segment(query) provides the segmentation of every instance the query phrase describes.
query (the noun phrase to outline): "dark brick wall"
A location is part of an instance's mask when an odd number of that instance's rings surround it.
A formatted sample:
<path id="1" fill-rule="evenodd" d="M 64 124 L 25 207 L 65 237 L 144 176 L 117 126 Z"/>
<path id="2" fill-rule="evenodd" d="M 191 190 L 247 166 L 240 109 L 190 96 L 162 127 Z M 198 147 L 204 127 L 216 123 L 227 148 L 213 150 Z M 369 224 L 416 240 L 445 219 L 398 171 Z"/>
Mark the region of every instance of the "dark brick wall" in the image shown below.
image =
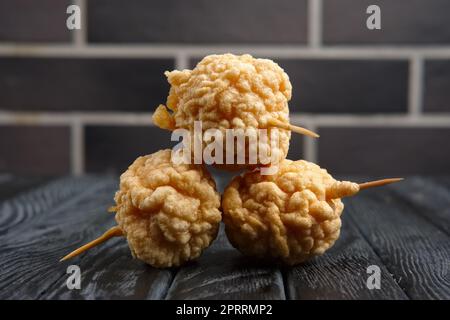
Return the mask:
<path id="1" fill-rule="evenodd" d="M 326 45 L 354 44 L 359 45 L 375 44 L 379 45 L 386 44 L 399 45 L 422 44 L 450 44 L 450 30 L 448 26 L 450 7 L 450 2 L 446 0 L 323 0 L 323 18 L 325 22 L 323 26 L 323 38 Z M 375 32 L 366 28 L 366 15 L 363 14 L 369 5 L 379 5 L 382 15 L 382 29 Z"/>
<path id="2" fill-rule="evenodd" d="M 154 107 L 166 99 L 169 87 L 163 72 L 174 68 L 173 59 L 152 59 L 94 58 L 8 58 L 0 58 L 0 88 L 0 100 L 2 109 L 7 110 L 77 111 L 153 111 Z"/>
<path id="3" fill-rule="evenodd" d="M 185 43 L 275 43 L 279 44 L 292 43 L 301 44 L 306 42 L 306 0 L 266 0 L 250 1 L 234 0 L 220 1 L 198 0 L 185 1 L 175 0 L 160 0 L 154 1 L 138 0 L 126 5 L 120 0 L 97 0 L 88 2 L 89 27 L 88 40 L 93 43 L 149 43 Z"/>
<path id="4" fill-rule="evenodd" d="M 427 112 L 450 112 L 450 59 L 446 60 L 436 60 L 426 61 L 425 66 L 424 111 Z"/>
<path id="5" fill-rule="evenodd" d="M 16 174 L 35 175 L 49 175 L 70 174 L 70 131 L 68 127 L 62 126 L 45 126 L 23 125 L 0 125 L 0 172 L 8 172 Z"/>
<path id="6" fill-rule="evenodd" d="M 178 67 L 192 67 L 205 53 L 248 52 L 258 57 L 268 57 L 279 63 L 289 75 L 293 86 L 293 98 L 289 107 L 295 119 L 320 132 L 321 138 L 315 141 L 293 134 L 289 158 L 315 160 L 334 174 L 365 174 L 369 175 L 450 174 L 450 99 L 450 2 L 446 0 L 305 0 L 188 1 L 178 0 L 155 1 L 86 0 L 82 12 L 87 21 L 76 34 L 67 30 L 65 25 L 67 5 L 73 1 L 49 0 L 0 0 L 0 151 L 0 173 L 7 172 L 30 175 L 51 175 L 90 172 L 122 172 L 137 156 L 175 145 L 168 133 L 151 126 L 150 114 L 158 104 L 165 102 L 169 87 L 163 72 Z M 369 31 L 366 27 L 366 7 L 373 4 L 381 6 L 382 30 Z"/>
<path id="7" fill-rule="evenodd" d="M 317 59 L 311 60 L 289 60 L 279 59 L 278 62 L 289 75 L 293 88 L 293 97 L 290 104 L 290 112 L 327 113 L 355 113 L 359 114 L 378 113 L 403 113 L 407 111 L 408 62 L 400 60 L 391 61 L 385 60 L 321 60 Z"/>
<path id="8" fill-rule="evenodd" d="M 86 160 L 86 172 L 120 172 L 125 171 L 128 167 L 138 156 L 152 153 L 162 149 L 171 148 L 178 142 L 171 142 L 169 132 L 156 127 L 144 126 L 87 126 L 85 132 Z"/>
<path id="9" fill-rule="evenodd" d="M 41 0 L 37 1 L 29 0 L 0 0 L 0 42 L 69 42 L 71 38 L 70 32 L 65 28 L 66 14 L 66 8 L 72 1 L 58 0 L 60 1 L 50 0 Z"/>
<path id="10" fill-rule="evenodd" d="M 396 176 L 425 174 L 438 175 L 443 172 L 447 172 L 450 161 L 450 153 L 444 150 L 449 143 L 450 128 L 438 128 L 426 127 L 420 128 L 402 127 L 398 128 L 384 127 L 326 127 L 319 129 L 320 139 L 318 154 L 318 160 L 320 164 L 328 169 L 330 173 L 363 175 L 369 173 L 373 175 L 387 176 L 392 175 Z"/>

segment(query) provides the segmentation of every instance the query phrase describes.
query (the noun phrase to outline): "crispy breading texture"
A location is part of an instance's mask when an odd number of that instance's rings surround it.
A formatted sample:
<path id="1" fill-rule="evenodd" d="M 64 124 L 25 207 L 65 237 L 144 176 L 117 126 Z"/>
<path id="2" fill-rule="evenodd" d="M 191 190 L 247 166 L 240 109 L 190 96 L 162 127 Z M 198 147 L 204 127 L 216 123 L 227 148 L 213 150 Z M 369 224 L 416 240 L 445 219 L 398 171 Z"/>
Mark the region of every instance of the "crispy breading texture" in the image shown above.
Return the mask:
<path id="1" fill-rule="evenodd" d="M 153 154 L 137 158 L 131 166 L 120 176 L 120 190 L 115 194 L 116 208 L 116 220 L 126 237 L 133 256 L 155 267 L 165 267 L 178 266 L 187 261 L 197 258 L 205 248 L 209 246 L 216 236 L 221 219 L 220 204 L 220 196 L 216 190 L 215 184 L 209 173 L 203 166 L 187 165 L 174 165 L 171 161 L 171 150 L 162 150 Z"/>
<path id="2" fill-rule="evenodd" d="M 257 59 L 247 54 L 239 56 L 231 54 L 210 55 L 201 60 L 193 70 L 174 71 L 165 73 L 171 86 L 166 106 L 160 104 L 153 116 L 153 120 L 156 125 L 164 129 L 184 128 L 193 132 L 194 121 L 202 121 L 203 131 L 212 128 L 220 129 L 225 138 L 225 129 L 267 129 L 269 135 L 271 130 L 270 120 L 275 119 L 284 124 L 289 125 L 289 115 L 288 102 L 291 98 L 292 87 L 287 74 L 279 65 L 268 59 Z M 286 158 L 291 134 L 289 130 L 279 129 L 278 146 L 274 147 L 267 142 L 267 146 L 260 146 L 275 156 L 276 161 L 280 161 Z M 235 164 L 225 165 L 230 169 L 243 167 Z"/>
<path id="3" fill-rule="evenodd" d="M 298 264 L 314 256 L 322 254 L 331 247 L 339 236 L 341 225 L 340 215 L 345 207 L 339 197 L 356 194 L 359 190 L 358 184 L 347 181 L 343 182 L 337 181 L 323 169 L 312 163 L 303 160 L 297 161 L 285 160 L 281 163 L 278 173 L 271 175 L 262 175 L 257 171 L 248 172 L 240 176 L 235 177 L 227 187 L 222 198 L 223 217 L 227 235 L 232 245 L 244 254 L 261 258 L 272 259 L 290 265 Z"/>

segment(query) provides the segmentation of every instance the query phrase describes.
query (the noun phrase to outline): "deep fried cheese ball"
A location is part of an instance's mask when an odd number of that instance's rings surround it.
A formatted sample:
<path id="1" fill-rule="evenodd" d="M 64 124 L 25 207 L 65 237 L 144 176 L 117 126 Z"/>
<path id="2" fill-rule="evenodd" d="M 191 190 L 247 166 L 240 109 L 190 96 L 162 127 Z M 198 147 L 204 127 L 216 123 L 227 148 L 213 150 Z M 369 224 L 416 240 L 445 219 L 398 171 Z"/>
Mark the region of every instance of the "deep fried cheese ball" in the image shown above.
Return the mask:
<path id="1" fill-rule="evenodd" d="M 189 260 L 197 258 L 205 248 L 209 246 L 216 236 L 221 219 L 220 204 L 220 196 L 216 190 L 215 183 L 208 172 L 203 166 L 185 165 L 172 165 L 171 160 L 171 150 L 163 150 L 150 155 L 138 158 L 120 178 L 120 190 L 115 194 L 116 208 L 116 220 L 126 237 L 133 256 L 155 267 L 164 267 L 177 266 Z"/>
<path id="2" fill-rule="evenodd" d="M 110 209 L 116 212 L 117 226 L 107 231 L 104 235 L 90 243 L 76 250 L 61 260 L 66 260 L 114 236 L 125 236 L 133 256 L 155 267 L 160 268 L 178 266 L 190 260 L 197 258 L 212 242 L 216 237 L 221 219 L 220 202 L 220 196 L 216 189 L 215 183 L 208 171 L 203 166 L 195 165 L 174 165 L 171 161 L 171 150 L 163 150 L 155 153 L 137 158 L 120 177 L 120 188 L 115 195 L 116 206 Z"/>
<path id="3" fill-rule="evenodd" d="M 269 138 L 274 122 L 285 129 L 278 129 L 279 133 L 277 146 L 273 147 L 268 143 L 261 146 L 277 163 L 287 157 L 291 132 L 285 128 L 289 127 L 289 115 L 288 102 L 291 98 L 292 87 L 287 75 L 280 66 L 268 59 L 257 59 L 247 54 L 239 56 L 231 54 L 205 56 L 193 70 L 174 71 L 165 73 L 171 86 L 167 102 L 167 106 L 161 105 L 157 108 L 153 116 L 154 123 L 161 128 L 171 130 L 178 128 L 184 128 L 193 132 L 194 121 L 201 121 L 203 131 L 212 128 L 220 129 L 225 138 L 225 129 L 267 129 Z M 221 167 L 232 169 L 243 167 L 236 164 L 226 164 Z M 248 167 L 248 154 L 245 161 Z"/>
<path id="4" fill-rule="evenodd" d="M 314 256 L 322 254 L 333 245 L 339 236 L 341 225 L 341 216 L 344 206 L 340 198 L 356 194 L 360 189 L 358 184 L 350 182 L 343 182 L 337 181 L 323 169 L 317 165 L 303 160 L 298 161 L 284 160 L 276 174 L 272 175 L 261 175 L 258 171 L 248 172 L 241 176 L 235 177 L 227 187 L 222 199 L 223 215 L 227 235 L 232 245 L 244 254 L 261 258 L 273 259 L 289 265 L 294 265 L 302 262 Z"/>

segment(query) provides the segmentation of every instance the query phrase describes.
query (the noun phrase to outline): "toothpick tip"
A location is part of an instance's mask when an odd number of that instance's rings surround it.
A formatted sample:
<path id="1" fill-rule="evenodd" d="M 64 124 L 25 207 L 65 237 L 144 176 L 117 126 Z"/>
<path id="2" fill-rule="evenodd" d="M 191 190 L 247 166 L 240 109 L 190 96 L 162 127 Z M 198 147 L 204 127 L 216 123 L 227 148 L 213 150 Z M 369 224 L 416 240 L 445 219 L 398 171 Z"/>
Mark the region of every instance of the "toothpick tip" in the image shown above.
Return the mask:
<path id="1" fill-rule="evenodd" d="M 113 237 L 116 237 L 123 236 L 123 232 L 119 226 L 114 226 L 108 230 L 101 236 L 86 244 L 73 251 L 67 255 L 63 257 L 60 261 L 64 261 L 72 258 L 77 256 L 86 251 L 104 242 Z"/>
<path id="2" fill-rule="evenodd" d="M 317 133 L 305 128 L 292 125 L 289 125 L 290 130 L 297 133 L 311 137 L 315 138 L 319 138 L 321 136 L 318 134 Z"/>
<path id="3" fill-rule="evenodd" d="M 293 125 L 289 123 L 286 123 L 274 118 L 273 118 L 269 120 L 270 124 L 275 126 L 281 129 L 289 130 L 293 132 L 311 137 L 315 138 L 319 138 L 318 134 L 312 131 L 305 128 Z"/>
<path id="4" fill-rule="evenodd" d="M 389 178 L 385 179 L 367 182 L 359 184 L 360 190 L 366 189 L 369 188 L 382 186 L 393 183 L 398 182 L 404 180 L 404 178 Z"/>

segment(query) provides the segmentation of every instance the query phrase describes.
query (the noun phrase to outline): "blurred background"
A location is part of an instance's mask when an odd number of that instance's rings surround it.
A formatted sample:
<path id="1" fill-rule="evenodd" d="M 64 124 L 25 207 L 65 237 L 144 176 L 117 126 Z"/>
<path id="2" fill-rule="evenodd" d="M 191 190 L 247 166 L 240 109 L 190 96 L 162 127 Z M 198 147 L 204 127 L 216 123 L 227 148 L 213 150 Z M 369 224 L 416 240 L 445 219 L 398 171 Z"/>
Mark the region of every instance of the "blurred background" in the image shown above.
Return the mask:
<path id="1" fill-rule="evenodd" d="M 151 113 L 159 103 L 165 103 L 169 87 L 163 74 L 165 70 L 192 68 L 202 56 L 213 53 L 247 53 L 273 59 L 281 65 L 289 75 L 293 86 L 293 98 L 290 104 L 292 122 L 316 131 L 322 136 L 318 140 L 292 135 L 290 158 L 302 158 L 319 163 L 333 174 L 346 175 L 449 175 L 450 168 L 450 0 L 229 0 L 225 1 L 197 0 L 132 1 L 110 0 L 0 0 L 0 173 L 37 176 L 94 173 L 121 173 L 137 156 L 173 146 L 168 133 L 151 125 Z M 80 5 L 82 17 L 82 30 L 70 31 L 66 28 L 67 7 L 71 4 Z M 374 4 L 381 8 L 381 30 L 368 30 L 366 8 Z"/>

